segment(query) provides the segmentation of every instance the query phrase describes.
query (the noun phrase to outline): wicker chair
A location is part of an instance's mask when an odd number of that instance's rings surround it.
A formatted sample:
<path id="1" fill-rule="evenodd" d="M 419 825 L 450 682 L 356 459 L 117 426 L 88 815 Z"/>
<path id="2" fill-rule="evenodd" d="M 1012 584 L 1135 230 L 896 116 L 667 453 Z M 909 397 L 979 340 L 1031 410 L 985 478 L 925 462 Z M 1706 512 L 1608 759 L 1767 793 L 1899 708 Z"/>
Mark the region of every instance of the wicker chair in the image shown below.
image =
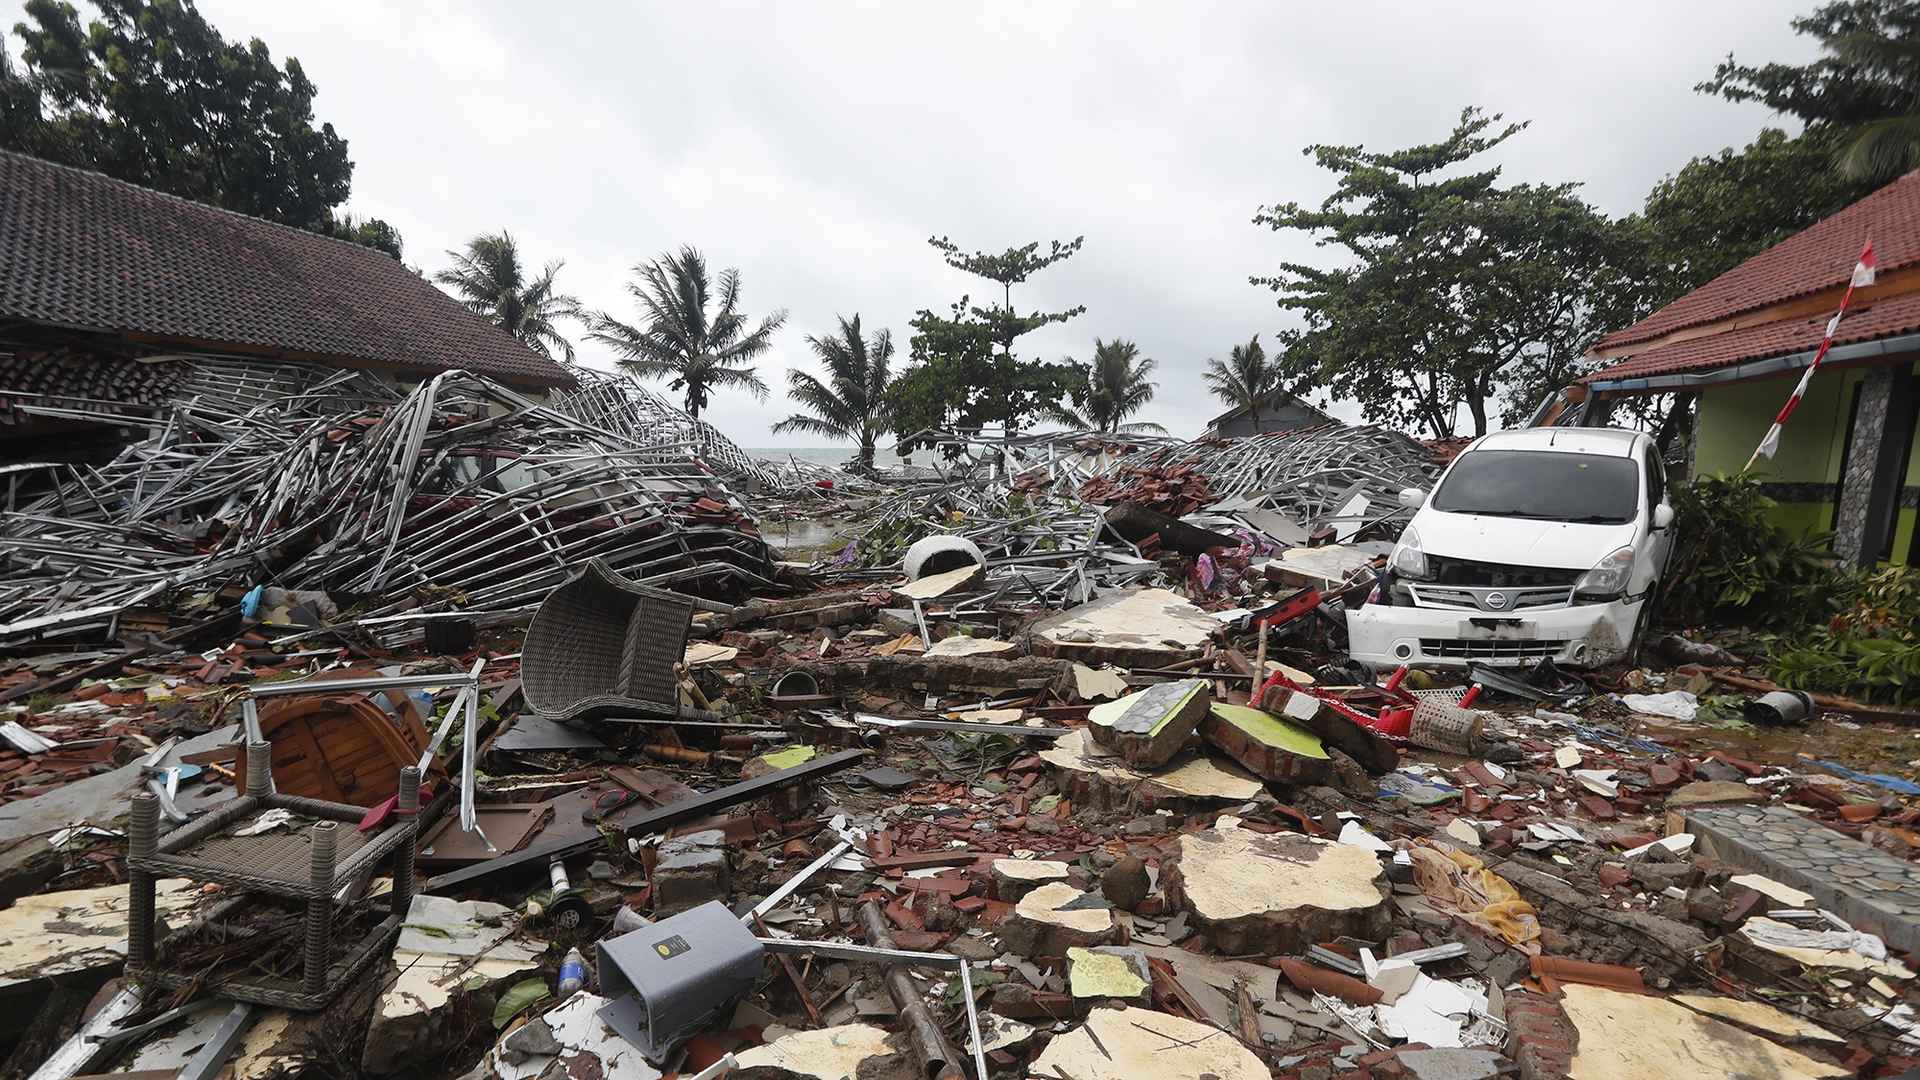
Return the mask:
<path id="1" fill-rule="evenodd" d="M 574 725 L 597 720 L 667 720 L 711 715 L 681 706 L 674 665 L 682 661 L 695 601 L 688 596 L 631 582 L 595 558 L 579 573 L 554 590 L 537 611 L 526 634 L 521 661 L 522 688 L 528 704 L 541 717 Z"/>
<path id="2" fill-rule="evenodd" d="M 165 970 L 156 965 L 155 915 L 156 879 L 178 877 L 243 887 L 250 893 L 305 901 L 300 979 L 270 977 L 228 980 L 210 989 L 218 997 L 297 1010 L 319 1010 L 380 956 L 397 936 L 411 904 L 418 820 L 420 771 L 410 764 L 400 772 L 398 811 L 380 828 L 364 832 L 355 827 L 367 812 L 361 806 L 269 793 L 269 744 L 259 741 L 246 746 L 249 764 L 246 792 L 162 837 L 158 835 L 158 799 L 145 790 L 133 797 L 128 860 L 130 891 L 127 969 L 133 975 L 172 990 L 196 981 L 205 973 Z M 336 963 L 332 960 L 335 896 L 363 873 L 390 856 L 393 885 L 386 917 Z M 244 836 L 230 835 L 230 828 L 276 807 L 320 821 L 289 832 Z"/>

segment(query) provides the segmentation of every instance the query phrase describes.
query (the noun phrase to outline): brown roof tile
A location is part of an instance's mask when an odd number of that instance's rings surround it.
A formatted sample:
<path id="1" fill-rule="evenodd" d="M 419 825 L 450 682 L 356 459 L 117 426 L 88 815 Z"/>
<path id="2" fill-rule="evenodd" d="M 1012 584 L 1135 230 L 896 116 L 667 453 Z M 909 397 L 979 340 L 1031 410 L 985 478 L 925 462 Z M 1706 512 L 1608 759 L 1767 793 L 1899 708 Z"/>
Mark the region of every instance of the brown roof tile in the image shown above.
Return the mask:
<path id="1" fill-rule="evenodd" d="M 1873 239 L 1880 274 L 1920 262 L 1920 174 L 1918 170 L 1879 190 L 1851 206 L 1758 255 L 1659 310 L 1637 324 L 1603 338 L 1595 348 L 1605 350 L 1657 338 L 1687 327 L 1704 325 L 1847 283 L 1867 236 Z"/>
<path id="2" fill-rule="evenodd" d="M 1762 324 L 1703 337 L 1664 344 L 1584 376 L 1579 382 L 1612 381 L 1711 370 L 1727 365 L 1817 349 L 1831 314 L 1827 313 Z M 1920 292 L 1881 299 L 1870 306 L 1850 311 L 1835 334 L 1835 346 L 1867 341 L 1920 329 Z"/>
<path id="3" fill-rule="evenodd" d="M 536 353 L 380 252 L 16 154 L 0 152 L 0 316 L 266 350 L 362 360 L 428 370 L 462 369 L 511 382 L 575 386 L 566 369 Z"/>

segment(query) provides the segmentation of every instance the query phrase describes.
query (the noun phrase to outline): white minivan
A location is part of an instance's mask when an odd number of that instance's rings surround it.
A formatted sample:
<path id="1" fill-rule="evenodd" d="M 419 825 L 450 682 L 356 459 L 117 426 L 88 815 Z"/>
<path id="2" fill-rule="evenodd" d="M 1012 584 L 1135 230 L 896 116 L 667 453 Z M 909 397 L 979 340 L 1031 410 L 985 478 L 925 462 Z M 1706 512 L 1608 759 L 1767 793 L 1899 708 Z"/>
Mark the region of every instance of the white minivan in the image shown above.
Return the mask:
<path id="1" fill-rule="evenodd" d="M 1351 656 L 1379 665 L 1465 666 L 1471 660 L 1499 666 L 1532 666 L 1542 660 L 1591 669 L 1625 658 L 1643 630 L 1652 595 L 1662 579 L 1672 544 L 1673 509 L 1667 500 L 1663 468 L 1653 440 L 1646 433 L 1610 428 L 1530 428 L 1492 433 L 1471 443 L 1446 470 L 1430 496 L 1416 488 L 1402 491 L 1401 501 L 1418 509 L 1403 533 L 1371 598 L 1347 611 Z"/>

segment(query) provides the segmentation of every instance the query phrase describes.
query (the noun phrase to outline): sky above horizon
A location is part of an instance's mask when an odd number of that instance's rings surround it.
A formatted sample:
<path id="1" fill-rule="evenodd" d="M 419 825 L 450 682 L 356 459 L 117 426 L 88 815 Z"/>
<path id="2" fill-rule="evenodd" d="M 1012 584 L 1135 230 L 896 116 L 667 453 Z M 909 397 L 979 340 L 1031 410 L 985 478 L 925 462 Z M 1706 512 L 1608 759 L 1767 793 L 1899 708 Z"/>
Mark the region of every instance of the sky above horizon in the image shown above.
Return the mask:
<path id="1" fill-rule="evenodd" d="M 1695 157 L 1747 144 L 1763 126 L 1798 127 L 1754 104 L 1739 105 L 1693 91 L 1731 51 L 1744 63 L 1807 62 L 1819 53 L 1788 25 L 1812 0 L 1708 0 L 1575 5 L 1527 3 L 1218 4 L 553 4 L 534 9 L 497 0 L 343 1 L 322 6 L 251 0 L 198 0 L 199 11 L 229 39 L 261 38 L 277 58 L 297 57 L 318 89 L 313 112 L 347 140 L 355 168 L 349 212 L 386 220 L 403 234 L 407 262 L 432 273 L 474 234 L 508 230 L 530 264 L 564 258 L 559 287 L 627 322 L 638 318 L 625 286 L 634 265 L 689 244 L 742 275 L 744 311 L 790 313 L 758 369 L 773 391 L 763 403 L 740 391 L 719 391 L 705 416 L 743 447 L 817 446 L 818 436 L 773 436 L 768 428 L 795 410 L 784 394 L 787 368 L 819 372 L 804 339 L 833 331 L 837 315 L 892 329 L 902 366 L 914 313 L 996 288 L 948 267 L 926 240 L 943 235 L 969 251 L 1085 236 L 1084 249 L 1013 291 L 1020 311 L 1087 307 L 1085 315 L 1021 338 L 1015 351 L 1049 360 L 1090 357 L 1095 339 L 1127 338 L 1158 363 L 1158 395 L 1138 417 L 1190 438 L 1224 408 L 1199 380 L 1208 358 L 1297 323 L 1249 280 L 1288 260 L 1333 265 L 1337 252 L 1251 223 L 1262 205 L 1321 202 L 1334 180 L 1300 151 L 1318 142 L 1386 150 L 1442 140 L 1469 104 L 1532 126 L 1486 156 L 1508 182 L 1582 182 L 1584 198 L 1614 217 L 1638 210 L 1651 186 Z M 613 354 L 568 325 L 583 364 L 610 368 Z M 1358 409 L 1334 401 L 1334 414 L 1357 421 Z"/>

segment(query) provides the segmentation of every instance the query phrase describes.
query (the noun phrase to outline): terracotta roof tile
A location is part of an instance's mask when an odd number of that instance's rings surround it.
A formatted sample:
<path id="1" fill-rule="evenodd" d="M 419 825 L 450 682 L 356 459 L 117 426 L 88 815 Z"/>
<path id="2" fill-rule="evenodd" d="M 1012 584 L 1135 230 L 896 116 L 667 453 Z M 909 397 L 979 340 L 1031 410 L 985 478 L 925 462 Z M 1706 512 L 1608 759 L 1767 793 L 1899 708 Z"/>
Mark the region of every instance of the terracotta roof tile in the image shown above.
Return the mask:
<path id="1" fill-rule="evenodd" d="M 1661 345 L 1589 374 L 1577 381 L 1584 383 L 1706 371 L 1739 362 L 1769 358 L 1818 349 L 1830 312 L 1753 326 L 1708 336 Z M 1836 347 L 1920 330 L 1920 292 L 1881 299 L 1872 305 L 1849 312 L 1836 333 L 1834 341 Z"/>
<path id="2" fill-rule="evenodd" d="M 28 418 L 18 410 L 23 405 L 86 410 L 112 416 L 147 412 L 170 397 L 190 372 L 187 364 L 177 360 L 140 361 L 61 348 L 49 349 L 28 347 L 9 354 L 0 354 L 0 427 L 12 426 Z"/>
<path id="3" fill-rule="evenodd" d="M 376 251 L 13 153 L 0 152 L 0 316 L 229 345 L 372 361 L 428 370 L 463 369 L 513 382 L 574 386 L 570 373 L 471 312 L 396 261 Z"/>
<path id="4" fill-rule="evenodd" d="M 1882 274 L 1920 262 L 1920 174 L 1918 170 L 1879 190 L 1851 206 L 1731 269 L 1726 273 L 1659 310 L 1637 324 L 1603 338 L 1595 348 L 1608 349 L 1653 339 L 1683 328 L 1707 324 L 1846 283 L 1868 235 L 1873 239 L 1879 270 Z"/>

